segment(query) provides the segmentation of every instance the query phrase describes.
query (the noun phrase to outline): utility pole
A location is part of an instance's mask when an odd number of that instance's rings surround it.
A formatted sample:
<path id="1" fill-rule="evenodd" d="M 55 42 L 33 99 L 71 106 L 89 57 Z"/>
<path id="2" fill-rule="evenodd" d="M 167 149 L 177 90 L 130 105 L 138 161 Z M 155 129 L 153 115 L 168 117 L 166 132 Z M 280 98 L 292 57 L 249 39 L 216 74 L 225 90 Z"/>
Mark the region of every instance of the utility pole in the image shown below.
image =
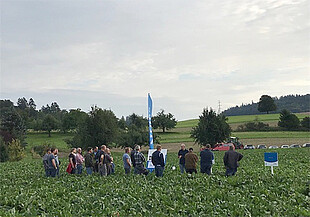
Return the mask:
<path id="1" fill-rule="evenodd" d="M 218 114 L 222 113 L 221 112 L 221 103 L 219 99 L 218 104 Z"/>

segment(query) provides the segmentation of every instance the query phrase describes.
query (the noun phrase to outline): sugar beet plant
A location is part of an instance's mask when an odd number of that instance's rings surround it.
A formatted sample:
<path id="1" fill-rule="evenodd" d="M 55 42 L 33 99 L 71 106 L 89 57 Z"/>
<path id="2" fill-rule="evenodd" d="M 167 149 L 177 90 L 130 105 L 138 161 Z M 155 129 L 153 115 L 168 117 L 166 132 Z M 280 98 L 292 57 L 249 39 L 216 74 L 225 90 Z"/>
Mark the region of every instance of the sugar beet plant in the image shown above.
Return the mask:
<path id="1" fill-rule="evenodd" d="M 236 177 L 224 177 L 224 170 L 222 162 L 223 152 L 215 153 L 216 163 L 213 169 L 213 176 L 198 174 L 190 178 L 170 169 L 173 165 L 178 166 L 178 161 L 174 153 L 168 154 L 168 162 L 163 178 L 156 178 L 153 173 L 147 177 L 141 176 L 133 176 L 126 177 L 123 173 L 120 154 L 115 154 L 116 174 L 108 177 L 90 176 L 70 176 L 65 174 L 65 163 L 62 164 L 61 178 L 49 179 L 44 177 L 42 165 L 40 160 L 24 160 L 20 162 L 0 163 L 0 170 L 1 190 L 0 197 L 0 216 L 213 216 L 217 215 L 222 216 L 310 216 L 310 197 L 309 193 L 310 167 L 309 161 L 310 155 L 310 148 L 279 150 L 279 167 L 275 168 L 275 175 L 271 177 L 270 168 L 265 168 L 263 161 L 263 150 L 243 151 L 244 157 Z"/>

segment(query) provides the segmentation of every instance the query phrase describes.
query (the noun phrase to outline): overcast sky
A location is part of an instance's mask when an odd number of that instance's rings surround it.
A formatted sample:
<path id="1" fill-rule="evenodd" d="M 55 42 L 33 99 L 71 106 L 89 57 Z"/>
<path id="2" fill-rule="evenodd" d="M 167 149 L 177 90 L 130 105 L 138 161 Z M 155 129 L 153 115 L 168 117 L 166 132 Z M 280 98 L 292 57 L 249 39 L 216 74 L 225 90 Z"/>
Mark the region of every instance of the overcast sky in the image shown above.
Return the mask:
<path id="1" fill-rule="evenodd" d="M 186 0 L 120 1 L 59 1 L 46 0 L 27 1 L 1 0 L 1 99 L 10 99 L 16 103 L 18 97 L 33 97 L 38 107 L 56 101 L 63 109 L 78 108 L 88 111 L 91 105 L 112 109 L 118 117 L 128 115 L 133 112 L 146 116 L 147 110 L 147 92 L 151 93 L 154 103 L 154 114 L 162 108 L 174 114 L 178 120 L 197 118 L 201 113 L 203 108 L 209 106 L 217 110 L 219 99 L 223 109 L 243 103 L 257 102 L 262 94 L 274 96 L 310 93 L 310 0 L 272 0 L 258 1 L 252 0 L 190 1 Z"/>

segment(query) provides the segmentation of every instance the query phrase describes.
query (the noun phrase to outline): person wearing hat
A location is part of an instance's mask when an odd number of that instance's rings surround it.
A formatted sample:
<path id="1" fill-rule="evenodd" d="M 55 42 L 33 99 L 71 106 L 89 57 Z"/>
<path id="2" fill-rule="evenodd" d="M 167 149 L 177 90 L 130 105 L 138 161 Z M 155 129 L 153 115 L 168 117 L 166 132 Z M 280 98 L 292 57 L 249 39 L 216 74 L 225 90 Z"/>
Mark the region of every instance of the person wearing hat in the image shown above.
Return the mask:
<path id="1" fill-rule="evenodd" d="M 144 163 L 145 165 L 146 160 L 144 156 L 141 152 L 141 148 L 138 144 L 135 149 L 136 149 L 136 152 L 134 152 L 134 158 L 135 166 L 134 170 L 135 174 L 141 174 L 148 175 L 149 171 L 145 168 Z"/>

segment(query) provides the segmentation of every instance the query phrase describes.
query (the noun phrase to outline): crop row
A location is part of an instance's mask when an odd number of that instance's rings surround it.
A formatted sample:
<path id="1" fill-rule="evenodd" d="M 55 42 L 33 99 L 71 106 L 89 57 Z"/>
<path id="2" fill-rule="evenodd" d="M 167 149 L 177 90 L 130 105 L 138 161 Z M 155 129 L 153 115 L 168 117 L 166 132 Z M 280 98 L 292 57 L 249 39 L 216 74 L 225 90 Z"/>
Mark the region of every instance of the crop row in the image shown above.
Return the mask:
<path id="1" fill-rule="evenodd" d="M 306 216 L 310 214 L 309 184 L 310 176 L 310 166 L 309 162 L 310 154 L 310 149 L 279 150 L 279 167 L 275 168 L 275 175 L 271 176 L 269 168 L 265 168 L 263 162 L 263 150 L 254 150 L 250 152 L 243 151 L 244 156 L 236 177 L 225 177 L 222 161 L 223 153 L 219 152 L 215 153 L 216 164 L 213 169 L 213 175 L 207 176 L 200 174 L 190 178 L 185 174 L 181 175 L 178 170 L 172 171 L 170 167 L 179 165 L 175 154 L 168 154 L 167 165 L 163 178 L 157 178 L 152 174 L 146 177 L 132 175 L 128 177 L 123 174 L 120 154 L 114 155 L 116 166 L 116 174 L 108 177 L 68 175 L 64 173 L 67 159 L 63 159 L 62 176 L 58 178 L 45 178 L 40 160 L 25 160 L 21 162 L 0 164 L 0 178 L 1 182 L 0 199 L 0 216 L 36 216 L 40 215 L 55 216 L 161 216 L 211 216 L 215 215 L 234 216 Z"/>

